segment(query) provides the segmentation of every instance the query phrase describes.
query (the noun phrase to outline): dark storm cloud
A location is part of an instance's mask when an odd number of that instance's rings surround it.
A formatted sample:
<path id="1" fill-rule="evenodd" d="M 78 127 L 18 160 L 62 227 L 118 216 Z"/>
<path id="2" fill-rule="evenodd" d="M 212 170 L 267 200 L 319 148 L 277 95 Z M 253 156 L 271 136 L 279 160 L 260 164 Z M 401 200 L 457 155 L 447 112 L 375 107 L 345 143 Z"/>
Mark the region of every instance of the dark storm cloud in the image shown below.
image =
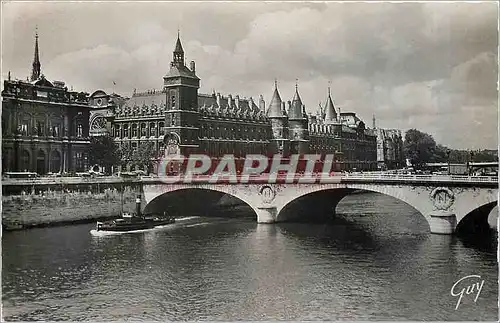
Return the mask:
<path id="1" fill-rule="evenodd" d="M 98 88 L 130 95 L 134 88 L 143 90 L 162 87 L 162 77 L 168 68 L 177 31 L 179 26 L 187 60 L 196 59 L 198 74 L 202 80 L 202 92 L 217 91 L 255 97 L 262 93 L 268 101 L 272 92 L 274 78 L 278 78 L 283 99 L 291 99 L 297 77 L 302 98 L 309 111 L 314 112 L 326 95 L 326 88 L 330 81 L 336 105 L 344 111 L 355 111 L 366 121 L 376 114 L 380 126 L 408 129 L 414 127 L 430 132 L 443 144 L 465 148 L 496 147 L 497 108 L 497 5 L 493 3 L 458 3 L 447 3 L 213 3 L 3 3 L 3 77 L 10 69 L 16 77 L 28 76 L 33 52 L 33 34 L 35 25 L 39 25 L 42 69 L 48 78 L 65 80 L 76 88 L 92 91 Z"/>

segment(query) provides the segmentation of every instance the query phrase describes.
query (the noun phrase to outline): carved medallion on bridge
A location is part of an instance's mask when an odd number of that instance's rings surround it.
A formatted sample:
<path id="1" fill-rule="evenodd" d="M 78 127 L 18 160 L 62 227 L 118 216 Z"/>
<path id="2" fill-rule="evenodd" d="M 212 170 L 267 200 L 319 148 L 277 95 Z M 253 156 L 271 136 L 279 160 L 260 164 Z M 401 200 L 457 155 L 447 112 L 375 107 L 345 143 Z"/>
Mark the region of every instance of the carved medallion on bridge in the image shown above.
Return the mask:
<path id="1" fill-rule="evenodd" d="M 276 193 L 274 189 L 270 186 L 266 185 L 267 186 L 262 186 L 259 191 L 259 193 L 261 196 L 264 203 L 269 203 L 273 201 L 276 195 Z"/>
<path id="2" fill-rule="evenodd" d="M 433 199 L 433 203 L 437 210 L 447 210 L 453 205 L 454 201 L 454 195 L 452 191 L 450 189 L 440 187 L 442 188 L 437 188 L 432 191 L 431 194 L 431 198 Z"/>

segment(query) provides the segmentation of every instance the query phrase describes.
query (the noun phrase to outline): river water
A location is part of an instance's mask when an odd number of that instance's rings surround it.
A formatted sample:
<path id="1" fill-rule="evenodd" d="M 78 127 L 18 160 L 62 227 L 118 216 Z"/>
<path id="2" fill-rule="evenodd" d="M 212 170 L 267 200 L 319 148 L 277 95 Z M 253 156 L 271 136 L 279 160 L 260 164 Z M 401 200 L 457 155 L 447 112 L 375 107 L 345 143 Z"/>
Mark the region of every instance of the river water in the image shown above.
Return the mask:
<path id="1" fill-rule="evenodd" d="M 299 224 L 259 225 L 252 219 L 183 218 L 171 227 L 147 232 L 95 237 L 89 234 L 93 224 L 36 229 L 3 233 L 3 317 L 7 320 L 87 320 L 98 321 L 121 320 L 434 320 L 497 320 L 498 270 L 496 259 L 496 241 L 490 240 L 479 243 L 455 237 L 431 235 L 426 220 L 413 209 L 394 199 L 377 194 L 358 194 L 346 198 L 339 204 L 337 220 L 330 224 Z M 449 294 L 455 281 L 467 275 L 480 275 L 484 283 L 476 303 L 473 295 L 465 295 L 455 311 L 458 298 Z"/>

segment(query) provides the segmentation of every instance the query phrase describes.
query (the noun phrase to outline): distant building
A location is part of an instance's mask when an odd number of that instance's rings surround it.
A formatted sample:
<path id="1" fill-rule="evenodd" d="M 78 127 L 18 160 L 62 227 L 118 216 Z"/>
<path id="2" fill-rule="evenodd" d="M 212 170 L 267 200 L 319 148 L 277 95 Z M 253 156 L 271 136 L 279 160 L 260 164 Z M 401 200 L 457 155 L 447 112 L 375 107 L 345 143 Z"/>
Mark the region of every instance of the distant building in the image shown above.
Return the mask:
<path id="1" fill-rule="evenodd" d="M 35 37 L 35 49 L 30 80 L 11 80 L 9 71 L 9 78 L 4 81 L 4 87 L 2 93 L 2 171 L 23 171 L 36 172 L 40 174 L 63 172 L 84 171 L 87 165 L 87 149 L 89 142 L 89 128 L 88 124 L 89 116 L 88 93 L 69 91 L 63 82 L 47 80 L 41 72 L 38 47 L 38 33 Z"/>
<path id="2" fill-rule="evenodd" d="M 376 128 L 377 140 L 377 161 L 379 169 L 395 169 L 405 167 L 406 164 L 403 149 L 403 141 L 401 131 L 396 129 L 384 129 Z"/>
<path id="3" fill-rule="evenodd" d="M 41 73 L 37 34 L 35 42 L 35 57 L 30 81 L 6 80 L 2 91 L 3 171 L 35 171 L 39 173 L 85 171 L 89 168 L 87 152 L 91 136 L 112 135 L 120 148 L 128 147 L 135 151 L 143 142 L 152 143 L 155 153 L 151 158 L 157 160 L 166 155 L 201 153 L 217 158 L 229 153 L 241 158 L 248 154 L 281 154 L 285 156 L 292 154 L 334 154 L 336 170 L 377 170 L 377 131 L 367 128 L 354 112 L 342 112 L 335 107 L 329 89 L 325 102 L 319 106 L 316 114 L 307 114 L 297 85 L 293 99 L 285 101 L 280 97 L 277 81 L 270 101 L 268 105 L 261 94 L 256 100 L 235 95 L 223 95 L 215 91 L 210 94 L 198 93 L 200 80 L 196 74 L 195 62 L 191 61 L 188 68 L 185 64 L 183 47 L 178 36 L 169 70 L 163 78 L 163 89 L 135 93 L 128 98 L 98 90 L 91 94 L 69 91 L 63 82 L 50 82 Z M 399 154 L 386 147 L 385 161 L 398 160 Z M 128 168 L 142 168 L 143 165 L 129 164 Z"/>

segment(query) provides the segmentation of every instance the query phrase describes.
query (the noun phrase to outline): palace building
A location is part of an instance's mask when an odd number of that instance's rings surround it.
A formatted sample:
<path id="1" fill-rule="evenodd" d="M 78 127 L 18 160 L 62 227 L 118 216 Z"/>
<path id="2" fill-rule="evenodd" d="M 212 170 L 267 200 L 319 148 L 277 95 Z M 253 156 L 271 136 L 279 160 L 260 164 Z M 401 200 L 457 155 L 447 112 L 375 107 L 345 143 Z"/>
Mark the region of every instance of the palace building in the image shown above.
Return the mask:
<path id="1" fill-rule="evenodd" d="M 153 147 L 152 160 L 158 160 L 166 155 L 181 154 L 186 156 L 194 153 L 211 155 L 214 159 L 229 153 L 241 158 L 248 154 L 260 154 L 264 155 L 281 154 L 285 156 L 292 154 L 335 154 L 335 170 L 377 170 L 377 131 L 366 127 L 354 112 L 342 112 L 334 106 L 329 87 L 325 99 L 315 114 L 307 113 L 296 85 L 294 98 L 286 101 L 280 97 L 277 81 L 270 102 L 266 103 L 261 94 L 257 99 L 242 97 L 238 95 L 224 95 L 215 91 L 210 94 L 199 93 L 200 80 L 196 73 L 196 66 L 193 60 L 186 66 L 181 39 L 177 38 L 169 71 L 163 78 L 163 89 L 135 93 L 128 98 L 98 90 L 91 94 L 70 91 L 59 81 L 50 82 L 41 73 L 37 34 L 35 42 L 35 55 L 31 80 L 25 81 L 8 79 L 4 83 L 2 117 L 3 171 L 33 171 L 42 174 L 50 172 L 72 172 L 89 170 L 87 151 L 91 136 L 111 135 L 121 150 L 134 151 L 146 142 Z M 129 163 L 128 169 L 144 167 Z"/>
<path id="2" fill-rule="evenodd" d="M 258 99 L 240 97 L 239 95 L 223 95 L 215 91 L 210 94 L 203 94 L 198 92 L 200 80 L 196 74 L 196 66 L 194 60 L 186 67 L 181 41 L 178 37 L 169 71 L 163 78 L 163 88 L 139 93 L 135 91 L 131 98 L 125 100 L 114 98 L 99 90 L 90 96 L 91 113 L 90 132 L 110 133 L 121 148 L 128 146 L 136 150 L 141 144 L 147 142 L 153 145 L 156 158 L 171 154 L 189 155 L 195 153 L 219 157 L 225 154 L 233 154 L 237 157 L 242 157 L 248 154 L 284 154 L 335 154 L 337 169 L 377 169 L 376 134 L 373 129 L 367 129 L 364 123 L 352 112 L 342 113 L 335 108 L 329 90 L 324 106 L 320 106 L 316 115 L 307 114 L 297 87 L 293 98 L 287 102 L 281 99 L 276 81 L 273 96 L 267 106 L 261 94 Z"/>
<path id="3" fill-rule="evenodd" d="M 2 168 L 3 172 L 15 171 L 30 172 L 36 172 L 40 174 L 74 172 L 86 170 L 87 158 L 86 152 L 89 142 L 89 129 L 88 124 L 90 108 L 88 104 L 88 93 L 69 91 L 64 82 L 47 80 L 41 72 L 38 44 L 38 33 L 35 38 L 35 46 L 31 77 L 26 80 L 12 80 L 9 73 L 8 79 L 4 81 L 4 87 L 2 91 Z"/>

